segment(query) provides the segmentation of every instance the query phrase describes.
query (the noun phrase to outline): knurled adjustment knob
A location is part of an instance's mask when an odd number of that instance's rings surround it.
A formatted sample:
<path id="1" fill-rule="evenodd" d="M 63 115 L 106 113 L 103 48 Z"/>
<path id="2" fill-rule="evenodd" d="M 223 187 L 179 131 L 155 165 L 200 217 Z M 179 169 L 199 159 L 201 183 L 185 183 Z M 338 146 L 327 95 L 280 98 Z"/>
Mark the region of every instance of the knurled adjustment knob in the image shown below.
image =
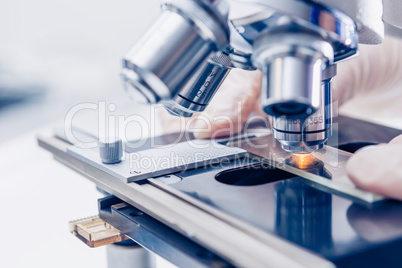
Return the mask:
<path id="1" fill-rule="evenodd" d="M 99 151 L 100 157 L 103 163 L 108 164 L 112 164 L 120 162 L 123 155 L 123 144 L 121 139 L 111 138 L 113 137 L 107 137 L 107 138 L 99 140 Z"/>

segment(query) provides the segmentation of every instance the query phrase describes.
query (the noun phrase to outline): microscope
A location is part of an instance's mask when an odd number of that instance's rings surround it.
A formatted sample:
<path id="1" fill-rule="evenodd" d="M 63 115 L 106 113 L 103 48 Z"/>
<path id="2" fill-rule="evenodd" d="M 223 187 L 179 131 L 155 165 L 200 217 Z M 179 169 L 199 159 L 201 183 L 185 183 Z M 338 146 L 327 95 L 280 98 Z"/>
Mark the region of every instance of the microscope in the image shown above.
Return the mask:
<path id="1" fill-rule="evenodd" d="M 162 5 L 162 13 L 149 29 L 124 57 L 122 75 L 127 90 L 134 100 L 149 103 L 160 103 L 173 115 L 187 117 L 204 110 L 232 68 L 240 68 L 246 70 L 262 70 L 261 109 L 273 118 L 273 134 L 284 150 L 294 153 L 314 152 L 321 149 L 332 133 L 331 80 L 336 74 L 336 63 L 356 55 L 358 48 L 358 32 L 355 22 L 342 12 L 311 1 L 286 0 L 282 1 L 271 1 L 242 1 L 248 5 L 257 5 L 258 13 L 232 20 L 228 19 L 230 1 L 172 1 Z"/>
<path id="2" fill-rule="evenodd" d="M 105 196 L 98 200 L 99 216 L 70 222 L 70 232 L 90 246 L 111 244 L 126 247 L 142 247 L 181 267 L 304 267 L 401 266 L 402 234 L 402 204 L 358 188 L 347 178 L 345 164 L 355 151 L 364 146 L 388 142 L 402 131 L 343 116 L 332 116 L 331 82 L 336 75 L 337 63 L 358 55 L 358 43 L 376 44 L 382 42 L 384 31 L 397 33 L 400 26 L 392 21 L 390 5 L 383 10 L 382 1 L 287 0 L 170 0 L 162 4 L 160 15 L 123 58 L 122 78 L 127 92 L 137 102 L 163 105 L 170 114 L 181 117 L 189 117 L 204 110 L 233 68 L 262 72 L 260 105 L 262 110 L 272 118 L 271 130 L 257 122 L 243 136 L 222 138 L 215 140 L 196 140 L 192 134 L 173 133 L 155 137 L 152 143 L 145 139 L 141 148 L 130 147 L 130 142 L 98 140 L 97 148 L 85 148 L 67 138 L 64 130 L 55 132 L 51 137 L 38 137 L 39 145 L 53 154 L 55 159 L 91 180 Z M 123 260 L 136 268 L 144 264 L 135 255 L 113 250 L 110 266 L 114 267 Z M 186 159 L 184 163 L 169 162 L 158 165 L 151 160 L 168 159 L 173 155 Z M 95 138 L 81 130 L 78 141 Z M 140 165 L 146 160 L 152 164 L 145 168 Z"/>

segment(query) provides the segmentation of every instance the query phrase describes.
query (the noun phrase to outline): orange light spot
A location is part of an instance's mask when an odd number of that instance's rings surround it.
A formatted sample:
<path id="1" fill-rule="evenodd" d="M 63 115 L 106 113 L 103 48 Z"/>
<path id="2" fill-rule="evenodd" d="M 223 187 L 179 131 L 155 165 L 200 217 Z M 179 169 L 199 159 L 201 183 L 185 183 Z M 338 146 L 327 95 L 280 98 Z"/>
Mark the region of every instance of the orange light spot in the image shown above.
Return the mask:
<path id="1" fill-rule="evenodd" d="M 292 157 L 292 161 L 294 165 L 298 168 L 302 169 L 306 169 L 310 168 L 314 166 L 316 162 L 316 158 L 313 155 L 309 154 L 294 154 Z"/>

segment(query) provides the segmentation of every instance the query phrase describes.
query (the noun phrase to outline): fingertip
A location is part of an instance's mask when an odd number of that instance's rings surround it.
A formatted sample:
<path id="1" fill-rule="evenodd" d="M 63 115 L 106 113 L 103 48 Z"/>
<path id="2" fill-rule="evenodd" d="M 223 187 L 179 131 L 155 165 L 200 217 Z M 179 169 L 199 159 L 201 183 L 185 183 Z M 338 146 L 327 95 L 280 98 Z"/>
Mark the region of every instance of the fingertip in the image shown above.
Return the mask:
<path id="1" fill-rule="evenodd" d="M 375 156 L 379 146 L 369 146 L 361 149 L 356 152 L 349 160 L 346 165 L 346 171 L 348 176 L 355 185 L 362 189 L 370 191 L 375 192 L 378 179 L 378 169 L 380 168 Z"/>
<path id="2" fill-rule="evenodd" d="M 363 176 L 364 176 L 361 172 L 360 168 L 361 162 L 360 158 L 362 158 L 359 155 L 355 154 L 349 159 L 346 165 L 346 171 L 347 175 L 354 184 L 360 188 L 362 187 L 361 178 Z"/>
<path id="3" fill-rule="evenodd" d="M 389 143 L 390 144 L 401 144 L 402 146 L 402 135 L 400 135 L 392 139 Z"/>
<path id="4" fill-rule="evenodd" d="M 357 187 L 370 192 L 392 198 L 402 200 L 402 146 L 398 145 L 380 144 L 382 145 L 372 146 L 359 150 L 348 162 L 346 168 L 347 174 L 351 180 Z"/>

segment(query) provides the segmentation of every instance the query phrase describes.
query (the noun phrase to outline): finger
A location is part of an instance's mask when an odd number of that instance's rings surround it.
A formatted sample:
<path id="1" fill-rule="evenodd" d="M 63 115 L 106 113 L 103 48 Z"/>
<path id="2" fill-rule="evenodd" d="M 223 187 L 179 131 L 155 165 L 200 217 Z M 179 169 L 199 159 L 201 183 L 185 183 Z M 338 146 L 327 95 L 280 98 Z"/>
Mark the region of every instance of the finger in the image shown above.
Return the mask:
<path id="1" fill-rule="evenodd" d="M 359 150 L 348 162 L 346 168 L 349 178 L 360 188 L 377 194 L 396 199 L 402 200 L 402 145 L 392 145 L 382 144 L 384 145 L 372 146 Z"/>
<path id="2" fill-rule="evenodd" d="M 195 126 L 193 130 L 195 136 L 200 139 L 207 138 L 211 138 L 231 135 L 240 131 L 243 127 L 249 115 L 258 104 L 258 98 L 260 93 L 261 83 L 261 73 L 258 71 L 247 71 L 236 69 L 231 71 L 228 77 L 224 82 L 205 111 L 198 116 Z"/>
<path id="3" fill-rule="evenodd" d="M 389 142 L 389 144 L 398 144 L 402 145 L 402 135 L 400 135 L 396 137 Z"/>

